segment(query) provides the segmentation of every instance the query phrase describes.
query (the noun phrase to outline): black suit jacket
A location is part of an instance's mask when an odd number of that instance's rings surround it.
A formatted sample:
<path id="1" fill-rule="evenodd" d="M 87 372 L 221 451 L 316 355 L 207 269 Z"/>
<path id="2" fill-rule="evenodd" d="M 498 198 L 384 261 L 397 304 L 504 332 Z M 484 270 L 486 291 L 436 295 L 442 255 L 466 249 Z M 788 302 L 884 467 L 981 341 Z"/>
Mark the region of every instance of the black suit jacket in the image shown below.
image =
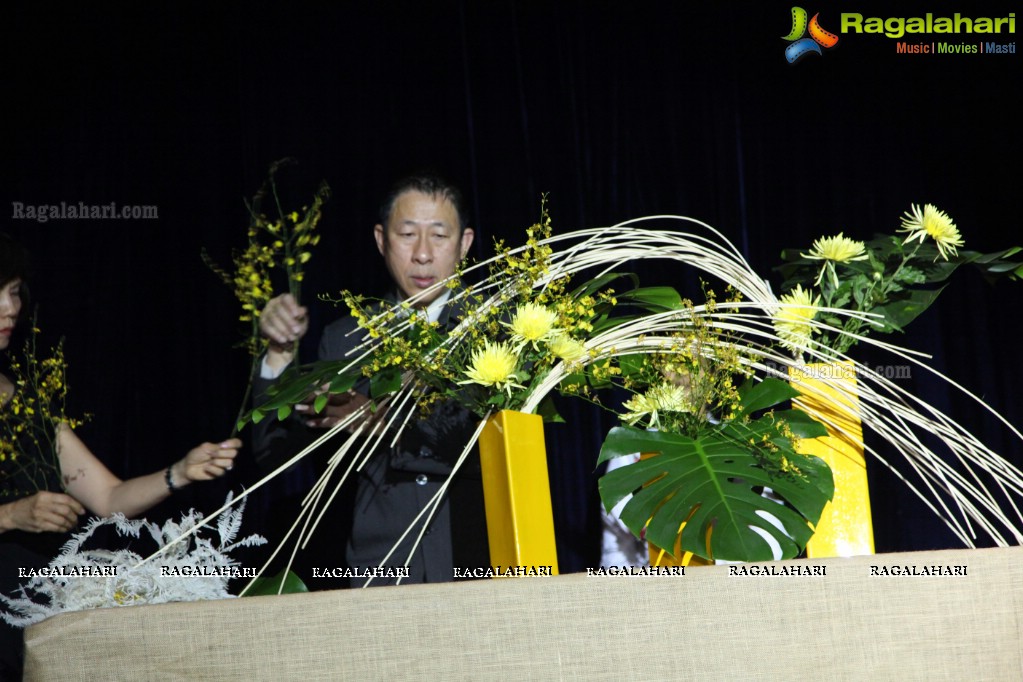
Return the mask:
<path id="1" fill-rule="evenodd" d="M 345 553 L 346 564 L 353 568 L 372 568 L 382 564 L 393 568 L 408 565 L 410 575 L 401 582 L 443 582 L 453 580 L 453 567 L 489 566 L 489 560 L 478 453 L 475 449 L 449 486 L 448 491 L 422 536 L 418 550 L 409 558 L 409 552 L 422 526 L 422 518 L 388 560 L 383 560 L 394 544 L 440 488 L 479 422 L 473 414 L 451 402 L 437 404 L 427 418 L 410 422 L 396 447 L 380 446 L 359 474 Z M 254 440 L 257 461 L 268 468 L 292 455 L 318 434 L 296 418 L 281 422 L 269 417 L 255 427 Z M 321 336 L 319 351 L 320 360 L 340 360 L 363 339 L 354 318 L 347 317 L 328 325 Z M 439 322 L 449 330 L 459 321 L 451 306 L 444 307 Z M 254 387 L 258 405 L 272 381 L 257 379 Z M 374 580 L 372 584 L 386 584 L 394 580 Z M 334 529 L 334 533 L 343 537 L 346 529 Z M 352 586 L 362 585 L 362 581 L 353 581 Z M 356 388 L 365 392 L 366 385 Z"/>

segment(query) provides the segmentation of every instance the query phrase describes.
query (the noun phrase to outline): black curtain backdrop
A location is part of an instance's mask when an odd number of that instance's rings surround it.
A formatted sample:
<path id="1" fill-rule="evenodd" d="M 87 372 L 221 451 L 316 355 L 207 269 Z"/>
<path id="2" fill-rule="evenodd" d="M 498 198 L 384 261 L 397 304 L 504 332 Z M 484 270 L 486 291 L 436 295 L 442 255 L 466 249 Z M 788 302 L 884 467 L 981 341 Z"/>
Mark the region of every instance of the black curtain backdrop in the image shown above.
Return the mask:
<path id="1" fill-rule="evenodd" d="M 895 39 L 841 33 L 839 46 L 790 66 L 783 54 L 791 22 L 789 2 L 495 2 L 275 4 L 238 3 L 24 4 L 4 11 L 4 165 L 0 204 L 8 214 L 1 227 L 23 241 L 34 254 L 33 293 L 45 339 L 65 336 L 74 411 L 94 414 L 80 434 L 115 473 L 130 477 L 165 466 L 201 440 L 227 437 L 242 392 L 248 358 L 235 345 L 242 329 L 232 296 L 199 260 L 203 247 L 222 263 L 245 240 L 245 199 L 257 190 L 271 161 L 288 156 L 300 161 L 282 177 L 285 201 L 297 207 L 323 178 L 333 187 L 305 291 L 381 293 L 388 283 L 370 236 L 380 199 L 394 179 L 416 168 L 435 167 L 462 184 L 469 198 L 477 257 L 489 254 L 493 238 L 520 243 L 547 192 L 556 231 L 589 228 L 652 214 L 686 214 L 719 228 L 772 283 L 780 251 L 838 231 L 859 239 L 894 230 L 911 203 L 934 203 L 954 217 L 970 249 L 988 251 L 1022 242 L 1016 203 L 1021 185 L 1019 112 L 1020 62 L 1018 54 L 897 55 Z M 899 342 L 932 355 L 934 364 L 1017 425 L 1023 415 L 1016 335 L 1023 283 L 990 284 L 965 270 Z M 597 560 L 595 457 L 608 422 L 588 409 L 567 403 L 568 425 L 549 430 L 562 570 L 579 570 Z M 956 546 L 954 537 L 884 467 L 872 467 L 874 515 L 879 552 Z M 916 369 L 904 385 L 950 414 L 1019 466 L 1023 448 L 977 406 Z M 156 205 L 156 220 L 17 220 L 15 205 L 60 204 Z M 834 0 L 805 8 L 837 33 L 842 10 L 883 17 L 940 14 L 945 3 L 868 3 L 854 7 Z M 184 505 L 208 509 L 256 476 L 246 464 L 221 483 L 195 488 L 148 516 L 161 519 Z M 308 473 L 297 472 L 250 504 L 247 530 L 256 530 L 274 514 L 276 500 L 308 484 Z M 698 275 L 676 265 L 642 264 L 644 284 L 671 284 L 695 296 Z M 990 2 L 955 9 L 973 16 L 1006 16 L 1012 5 Z M 312 338 L 340 310 L 314 302 Z M 976 45 L 976 36 L 949 39 Z"/>

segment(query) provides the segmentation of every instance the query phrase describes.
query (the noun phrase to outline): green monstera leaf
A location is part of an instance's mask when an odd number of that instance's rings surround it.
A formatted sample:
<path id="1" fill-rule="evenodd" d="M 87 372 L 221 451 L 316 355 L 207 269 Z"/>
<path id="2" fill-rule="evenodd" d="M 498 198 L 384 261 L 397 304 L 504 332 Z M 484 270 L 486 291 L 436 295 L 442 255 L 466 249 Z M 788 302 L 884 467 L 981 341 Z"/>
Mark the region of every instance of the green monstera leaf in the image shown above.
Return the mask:
<path id="1" fill-rule="evenodd" d="M 741 419 L 711 426 L 697 437 L 626 427 L 613 428 L 602 447 L 599 462 L 640 451 L 650 456 L 606 474 L 599 482 L 600 493 L 607 510 L 631 495 L 621 514 L 622 521 L 638 537 L 643 531 L 647 540 L 672 553 L 681 525 L 681 549 L 710 560 L 757 561 L 773 559 L 771 547 L 761 533 L 772 536 L 781 547 L 783 558 L 797 557 L 813 534 L 812 525 L 817 522 L 834 489 L 831 471 L 822 459 L 795 453 L 790 439 L 781 431 L 783 422 L 796 436 L 812 438 L 825 434 L 824 427 L 796 409 L 769 413 L 755 420 Z M 791 387 L 773 378 L 743 392 L 744 413 L 770 406 L 791 396 Z M 770 488 L 783 503 L 761 495 L 763 488 Z M 769 465 L 765 448 L 771 452 Z"/>

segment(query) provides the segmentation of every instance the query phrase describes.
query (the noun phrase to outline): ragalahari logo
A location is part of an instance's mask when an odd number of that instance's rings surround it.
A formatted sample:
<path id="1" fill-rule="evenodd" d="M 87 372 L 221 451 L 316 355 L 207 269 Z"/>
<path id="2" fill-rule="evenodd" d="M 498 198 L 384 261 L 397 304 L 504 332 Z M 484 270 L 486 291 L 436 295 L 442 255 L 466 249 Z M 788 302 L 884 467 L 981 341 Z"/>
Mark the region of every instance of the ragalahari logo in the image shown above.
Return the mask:
<path id="1" fill-rule="evenodd" d="M 838 36 L 822 28 L 818 20 L 819 14 L 816 14 L 807 22 L 807 13 L 802 7 L 792 7 L 792 28 L 789 34 L 782 38 L 792 43 L 785 48 L 786 59 L 791 64 L 795 64 L 804 57 L 812 53 L 822 55 L 822 48 L 832 48 L 836 46 L 839 40 Z M 804 34 L 809 33 L 809 38 Z"/>

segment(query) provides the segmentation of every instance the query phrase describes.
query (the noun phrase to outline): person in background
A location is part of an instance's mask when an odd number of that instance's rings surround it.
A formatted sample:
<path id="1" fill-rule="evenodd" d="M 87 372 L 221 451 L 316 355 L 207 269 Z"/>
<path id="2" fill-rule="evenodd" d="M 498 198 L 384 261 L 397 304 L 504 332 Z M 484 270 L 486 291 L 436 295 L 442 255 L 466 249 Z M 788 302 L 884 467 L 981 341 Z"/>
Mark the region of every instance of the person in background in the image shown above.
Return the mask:
<path id="1" fill-rule="evenodd" d="M 237 439 L 201 443 L 171 465 L 147 475 L 122 481 L 98 459 L 66 423 L 56 425 L 56 444 L 60 473 L 48 471 L 45 489 L 31 492 L 40 483 L 28 480 L 14 467 L 9 468 L 10 475 L 0 477 L 0 589 L 7 595 L 20 586 L 19 570 L 46 566 L 87 511 L 102 517 L 119 512 L 129 517 L 141 514 L 182 488 L 196 482 L 216 479 L 231 469 L 241 441 Z M 15 329 L 24 318 L 28 261 L 25 250 L 8 236 L 0 233 L 0 352 L 6 357 Z M 22 633 L 0 620 L 0 680 L 20 679 Z M 18 388 L 6 374 L 0 373 L 0 410 L 7 409 Z M 27 437 L 8 445 L 19 458 L 45 457 Z"/>

